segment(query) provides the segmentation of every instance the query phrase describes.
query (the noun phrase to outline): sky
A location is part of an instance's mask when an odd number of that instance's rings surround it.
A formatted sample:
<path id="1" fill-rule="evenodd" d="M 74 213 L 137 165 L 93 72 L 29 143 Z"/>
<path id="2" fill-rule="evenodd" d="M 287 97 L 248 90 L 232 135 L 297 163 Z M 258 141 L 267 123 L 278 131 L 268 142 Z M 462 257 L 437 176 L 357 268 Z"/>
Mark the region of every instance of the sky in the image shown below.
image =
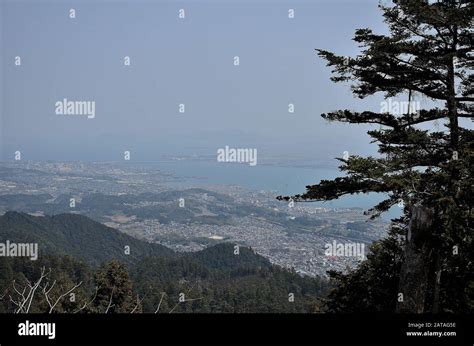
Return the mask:
<path id="1" fill-rule="evenodd" d="M 377 96 L 361 100 L 353 96 L 348 85 L 330 82 L 330 69 L 315 53 L 315 48 L 322 48 L 344 55 L 355 56 L 359 50 L 352 38 L 356 28 L 371 27 L 375 32 L 386 33 L 377 0 L 310 0 L 302 1 L 256 0 L 118 1 L 104 0 L 88 1 L 0 0 L 0 102 L 0 160 L 11 161 L 18 149 L 25 160 L 90 161 L 120 161 L 125 150 L 131 151 L 135 160 L 154 161 L 165 155 L 214 155 L 217 149 L 225 147 L 258 148 L 259 158 L 276 156 L 309 159 L 328 159 L 341 156 L 343 152 L 365 154 L 375 152 L 364 126 L 328 123 L 320 117 L 321 113 L 338 109 L 379 110 L 382 97 Z M 95 117 L 57 115 L 55 103 L 64 99 L 76 101 L 95 101 Z M 185 19 L 179 19 L 179 9 L 185 9 Z M 294 19 L 288 18 L 288 9 L 294 9 Z M 294 104 L 294 113 L 287 112 L 289 103 Z M 130 57 L 130 66 L 123 64 L 126 56 Z M 233 65 L 236 55 L 240 60 L 240 66 Z M 179 113 L 179 104 L 184 104 L 185 112 Z M 75 9 L 75 18 L 70 18 L 71 9 Z M 16 65 L 16 57 L 21 57 L 21 65 Z"/>

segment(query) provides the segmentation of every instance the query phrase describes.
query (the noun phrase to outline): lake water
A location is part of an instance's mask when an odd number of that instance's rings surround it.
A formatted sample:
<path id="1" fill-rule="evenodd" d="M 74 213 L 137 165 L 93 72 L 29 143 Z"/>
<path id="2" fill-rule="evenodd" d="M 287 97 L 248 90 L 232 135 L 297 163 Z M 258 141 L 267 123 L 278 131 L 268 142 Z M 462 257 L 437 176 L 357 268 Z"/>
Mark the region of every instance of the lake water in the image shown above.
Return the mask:
<path id="1" fill-rule="evenodd" d="M 275 196 L 300 194 L 306 191 L 305 186 L 315 184 L 324 179 L 331 179 L 343 175 L 338 169 L 322 168 L 291 167 L 259 164 L 255 166 L 250 166 L 246 164 L 222 163 L 209 161 L 201 161 L 183 160 L 181 161 L 168 161 L 140 164 L 140 166 L 152 168 L 174 173 L 178 177 L 184 179 L 188 184 L 199 185 L 213 184 L 235 185 L 254 190 L 262 190 L 274 192 Z M 346 196 L 334 201 L 320 202 L 314 202 L 313 205 L 331 208 L 351 208 L 355 207 L 368 209 L 384 199 L 383 195 L 372 193 L 371 194 Z M 394 206 L 383 218 L 392 218 L 401 215 L 399 206 Z"/>

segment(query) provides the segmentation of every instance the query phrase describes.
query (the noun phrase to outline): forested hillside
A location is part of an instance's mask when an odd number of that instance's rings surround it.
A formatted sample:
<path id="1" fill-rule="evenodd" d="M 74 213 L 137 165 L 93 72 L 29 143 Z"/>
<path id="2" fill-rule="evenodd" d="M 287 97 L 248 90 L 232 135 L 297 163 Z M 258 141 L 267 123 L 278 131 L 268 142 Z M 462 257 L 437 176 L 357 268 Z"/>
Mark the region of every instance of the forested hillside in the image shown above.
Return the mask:
<path id="1" fill-rule="evenodd" d="M 153 313 L 186 312 L 311 312 L 320 310 L 318 298 L 326 288 L 325 281 L 316 278 L 302 277 L 294 272 L 275 266 L 249 248 L 223 243 L 195 253 L 178 254 L 160 245 L 147 243 L 130 237 L 82 216 L 71 214 L 43 217 L 36 217 L 21 213 L 10 212 L 0 217 L 0 242 L 39 243 L 38 261 L 16 257 L 0 259 L 0 312 L 64 312 L 121 313 L 142 312 Z"/>

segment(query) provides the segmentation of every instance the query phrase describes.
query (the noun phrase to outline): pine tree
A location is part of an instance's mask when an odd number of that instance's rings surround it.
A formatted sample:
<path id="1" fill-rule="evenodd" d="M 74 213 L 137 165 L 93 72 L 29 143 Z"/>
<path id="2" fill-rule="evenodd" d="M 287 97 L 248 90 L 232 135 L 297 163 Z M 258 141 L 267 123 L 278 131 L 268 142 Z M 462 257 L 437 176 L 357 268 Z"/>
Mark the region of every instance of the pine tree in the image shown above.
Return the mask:
<path id="1" fill-rule="evenodd" d="M 93 311 L 99 313 L 131 313 L 136 303 L 136 297 L 134 297 L 133 292 L 132 282 L 129 277 L 127 269 L 124 265 L 117 260 L 112 260 L 97 270 L 95 277 L 95 281 L 98 288 L 96 298 L 93 302 Z"/>
<path id="2" fill-rule="evenodd" d="M 379 5 L 390 31 L 389 35 L 376 34 L 369 28 L 356 30 L 354 40 L 361 46 L 361 54 L 355 57 L 344 57 L 325 50 L 317 49 L 317 53 L 333 68 L 331 81 L 352 83 L 352 93 L 362 99 L 377 93 L 383 93 L 385 98 L 408 97 L 408 107 L 401 115 L 390 110 L 355 112 L 343 109 L 321 115 L 324 119 L 355 124 L 378 124 L 381 128 L 367 132 L 373 141 L 378 144 L 379 157 L 352 156 L 341 160 L 340 169 L 347 175 L 331 180 L 322 180 L 319 184 L 307 186 L 307 193 L 278 199 L 299 201 L 332 200 L 345 195 L 373 192 L 387 194 L 387 198 L 366 213 L 375 218 L 402 200 L 407 223 L 395 225 L 406 229 L 403 261 L 399 275 L 398 292 L 404 294 L 404 300 L 397 305 L 397 312 L 420 312 L 445 310 L 447 280 L 457 288 L 461 306 L 466 306 L 461 290 L 473 281 L 473 192 L 474 150 L 473 131 L 460 125 L 459 119 L 466 118 L 469 123 L 474 117 L 474 46 L 473 27 L 474 7 L 472 2 L 460 0 L 431 1 L 427 0 L 394 0 L 390 6 Z M 436 106 L 429 109 L 417 109 L 412 101 L 413 93 L 420 94 Z M 442 119 L 447 122 L 443 130 L 427 130 L 422 127 Z"/>

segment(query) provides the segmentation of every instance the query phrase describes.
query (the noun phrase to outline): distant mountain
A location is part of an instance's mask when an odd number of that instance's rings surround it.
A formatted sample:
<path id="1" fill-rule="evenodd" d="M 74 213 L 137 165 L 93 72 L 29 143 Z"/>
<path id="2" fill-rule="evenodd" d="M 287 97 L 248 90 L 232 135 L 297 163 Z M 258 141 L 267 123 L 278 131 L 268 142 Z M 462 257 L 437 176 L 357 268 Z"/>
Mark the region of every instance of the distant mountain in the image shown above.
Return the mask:
<path id="1" fill-rule="evenodd" d="M 8 240 L 21 243 L 38 243 L 40 254 L 55 255 L 68 255 L 83 260 L 92 265 L 96 265 L 114 258 L 118 259 L 125 263 L 133 263 L 142 258 L 150 256 L 161 257 L 168 257 L 177 255 L 170 249 L 161 245 L 144 242 L 78 214 L 63 214 L 52 216 L 32 216 L 28 214 L 15 212 L 8 212 L 0 217 L 0 243 Z M 124 253 L 127 245 L 130 250 L 130 254 Z"/>
<path id="2" fill-rule="evenodd" d="M 21 243 L 38 243 L 40 255 L 66 255 L 83 260 L 90 265 L 94 266 L 113 259 L 117 259 L 128 264 L 134 264 L 144 258 L 151 257 L 168 258 L 185 257 L 193 260 L 209 269 L 235 269 L 249 267 L 271 267 L 271 263 L 265 258 L 246 247 L 237 247 L 233 244 L 225 243 L 215 245 L 198 252 L 178 254 L 165 246 L 140 240 L 78 214 L 63 214 L 51 216 L 34 216 L 24 213 L 10 211 L 0 217 L 0 242 L 7 241 Z M 125 253 L 126 245 L 130 250 L 130 254 Z"/>

